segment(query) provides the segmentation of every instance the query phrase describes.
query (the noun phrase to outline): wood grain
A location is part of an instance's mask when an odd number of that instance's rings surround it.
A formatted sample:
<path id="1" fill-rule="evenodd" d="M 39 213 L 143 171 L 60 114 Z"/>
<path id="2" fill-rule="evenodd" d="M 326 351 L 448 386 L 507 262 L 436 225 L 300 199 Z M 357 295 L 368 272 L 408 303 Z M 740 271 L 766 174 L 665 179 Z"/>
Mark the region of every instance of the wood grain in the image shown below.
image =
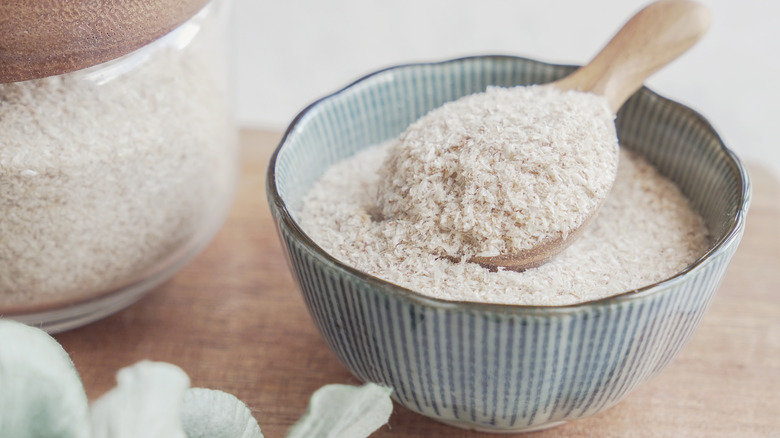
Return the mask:
<path id="1" fill-rule="evenodd" d="M 244 167 L 236 204 L 226 224 L 208 249 L 183 269 L 177 276 L 129 308 L 94 324 L 56 336 L 73 358 L 91 399 L 114 387 L 114 374 L 119 368 L 143 359 L 167 361 L 181 366 L 192 378 L 193 385 L 219 389 L 235 394 L 251 407 L 267 438 L 280 437 L 304 413 L 311 393 L 328 383 L 358 384 L 328 349 L 312 323 L 287 268 L 265 200 L 264 176 L 268 159 L 281 134 L 253 131 L 243 135 Z M 529 437 L 780 437 L 780 298 L 780 182 L 765 170 L 752 165 L 753 199 L 744 240 L 706 317 L 680 356 L 658 377 L 644 385 L 618 405 L 598 415 L 549 430 L 525 435 Z M 446 426 L 420 416 L 397 405 L 388 424 L 372 437 L 492 437 Z"/>
<path id="2" fill-rule="evenodd" d="M 191 17 L 206 4 L 209 0 L 111 0 L 89 1 L 53 0 L 22 0 L 18 1 L 0 2 L 0 83 L 5 83 L 33 79 L 75 71 L 117 58 L 141 47 L 166 34 Z"/>

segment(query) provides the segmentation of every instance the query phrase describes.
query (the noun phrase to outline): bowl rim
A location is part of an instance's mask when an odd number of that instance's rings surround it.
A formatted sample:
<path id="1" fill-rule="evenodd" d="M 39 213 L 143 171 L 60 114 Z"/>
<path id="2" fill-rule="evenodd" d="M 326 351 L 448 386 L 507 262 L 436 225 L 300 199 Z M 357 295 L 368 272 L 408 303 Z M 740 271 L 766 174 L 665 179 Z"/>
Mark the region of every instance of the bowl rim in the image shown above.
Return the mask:
<path id="1" fill-rule="evenodd" d="M 729 228 L 720 239 L 710 244 L 708 250 L 685 268 L 668 278 L 638 288 L 625 291 L 606 297 L 563 305 L 540 305 L 493 303 L 462 300 L 448 300 L 432 297 L 369 274 L 337 259 L 324 250 L 306 234 L 293 218 L 285 202 L 279 194 L 276 183 L 276 165 L 279 154 L 304 118 L 318 106 L 350 90 L 367 80 L 392 71 L 410 68 L 421 68 L 460 63 L 479 59 L 503 61 L 521 61 L 555 67 L 576 68 L 576 65 L 550 63 L 520 56 L 495 54 L 465 56 L 436 61 L 396 64 L 370 72 L 345 86 L 312 102 L 297 114 L 288 126 L 269 160 L 266 175 L 266 193 L 279 213 L 279 218 L 309 253 L 331 268 L 351 274 L 386 294 L 398 297 L 415 304 L 433 307 L 495 313 L 519 313 L 535 315 L 543 315 L 562 312 L 566 313 L 598 307 L 604 307 L 642 299 L 650 295 L 654 295 L 688 280 L 690 274 L 700 270 L 710 261 L 726 251 L 742 234 L 751 197 L 751 184 L 747 169 L 737 155 L 728 147 L 708 120 L 688 106 L 664 97 L 644 86 L 637 92 L 648 93 L 664 103 L 688 114 L 712 133 L 729 161 L 729 166 L 739 177 L 740 207 Z"/>

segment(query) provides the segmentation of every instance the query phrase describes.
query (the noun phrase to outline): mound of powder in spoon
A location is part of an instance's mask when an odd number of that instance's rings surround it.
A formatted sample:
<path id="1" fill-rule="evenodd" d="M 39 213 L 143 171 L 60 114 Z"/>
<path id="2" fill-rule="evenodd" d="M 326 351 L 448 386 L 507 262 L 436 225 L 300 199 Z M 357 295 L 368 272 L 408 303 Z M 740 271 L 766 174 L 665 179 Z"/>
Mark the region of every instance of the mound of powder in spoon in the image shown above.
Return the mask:
<path id="1" fill-rule="evenodd" d="M 415 224 L 406 238 L 423 246 L 429 253 L 457 258 L 484 257 L 511 254 L 541 245 L 550 238 L 565 239 L 597 210 L 611 189 L 618 163 L 618 144 L 613 116 L 604 97 L 593 94 L 573 91 L 561 91 L 549 85 L 507 88 L 491 87 L 484 92 L 470 95 L 436 108 L 408 127 L 391 149 L 379 172 L 375 218 L 401 220 Z"/>

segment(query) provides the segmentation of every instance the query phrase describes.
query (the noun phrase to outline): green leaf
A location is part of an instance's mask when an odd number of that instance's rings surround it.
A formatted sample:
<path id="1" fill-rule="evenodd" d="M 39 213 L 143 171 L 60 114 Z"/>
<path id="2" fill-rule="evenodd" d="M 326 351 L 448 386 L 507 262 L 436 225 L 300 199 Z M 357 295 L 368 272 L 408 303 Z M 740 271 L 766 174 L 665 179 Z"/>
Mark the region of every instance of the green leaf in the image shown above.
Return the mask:
<path id="1" fill-rule="evenodd" d="M 359 387 L 344 385 L 326 385 L 315 392 L 311 399 L 307 413 L 288 431 L 286 438 L 365 438 L 387 422 L 392 412 L 391 389 L 371 383 Z"/>
<path id="2" fill-rule="evenodd" d="M 0 319 L 0 437 L 27 438 L 90 438 L 89 406 L 82 382 L 70 358 L 58 342 L 42 330 L 13 321 Z"/>
<path id="3" fill-rule="evenodd" d="M 121 369 L 117 374 L 117 386 L 92 403 L 93 438 L 187 438 L 182 427 L 180 414 L 186 392 L 189 388 L 190 382 L 189 377 L 177 366 L 162 362 L 141 361 L 132 366 Z"/>

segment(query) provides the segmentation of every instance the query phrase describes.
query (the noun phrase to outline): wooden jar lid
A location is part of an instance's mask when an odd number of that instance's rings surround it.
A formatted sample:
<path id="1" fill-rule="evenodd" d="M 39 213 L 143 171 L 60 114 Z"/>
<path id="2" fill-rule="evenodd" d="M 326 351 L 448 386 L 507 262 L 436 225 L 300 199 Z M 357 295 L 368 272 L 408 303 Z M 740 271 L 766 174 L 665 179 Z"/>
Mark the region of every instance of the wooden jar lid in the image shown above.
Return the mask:
<path id="1" fill-rule="evenodd" d="M 75 71 L 117 58 L 141 47 L 161 37 L 196 14 L 210 0 L 1 0 L 0 5 L 0 83 L 5 83 L 40 78 Z"/>

